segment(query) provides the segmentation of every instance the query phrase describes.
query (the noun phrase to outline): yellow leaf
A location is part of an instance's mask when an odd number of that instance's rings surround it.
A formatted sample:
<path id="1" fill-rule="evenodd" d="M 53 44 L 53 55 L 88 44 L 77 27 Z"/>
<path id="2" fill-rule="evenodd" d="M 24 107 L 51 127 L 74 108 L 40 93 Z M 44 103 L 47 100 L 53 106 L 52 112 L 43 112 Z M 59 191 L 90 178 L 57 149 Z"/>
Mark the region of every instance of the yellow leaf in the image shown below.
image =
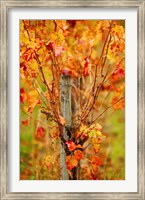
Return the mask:
<path id="1" fill-rule="evenodd" d="M 102 126 L 98 123 L 97 122 L 96 126 L 95 126 L 97 131 L 100 131 L 102 128 Z"/>
<path id="2" fill-rule="evenodd" d="M 87 128 L 87 126 L 86 125 L 82 125 L 80 128 L 80 132 L 82 132 L 86 130 Z"/>
<path id="3" fill-rule="evenodd" d="M 102 133 L 99 131 L 96 132 L 97 136 L 102 136 Z"/>

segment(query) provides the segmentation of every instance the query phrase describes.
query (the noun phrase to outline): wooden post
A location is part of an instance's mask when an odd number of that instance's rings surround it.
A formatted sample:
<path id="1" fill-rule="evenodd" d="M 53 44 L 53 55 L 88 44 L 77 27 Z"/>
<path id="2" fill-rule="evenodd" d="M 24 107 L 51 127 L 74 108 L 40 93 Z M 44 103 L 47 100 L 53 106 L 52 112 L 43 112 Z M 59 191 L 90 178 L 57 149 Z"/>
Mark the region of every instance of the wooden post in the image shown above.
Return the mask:
<path id="1" fill-rule="evenodd" d="M 71 80 L 70 76 L 66 75 L 62 75 L 61 78 L 60 86 L 61 90 L 61 111 L 62 115 L 66 120 L 66 126 L 69 127 L 70 127 L 72 122 L 71 115 L 72 117 L 71 108 Z M 64 146 L 61 142 L 60 157 L 61 175 L 61 179 L 64 180 L 69 180 L 69 175 L 66 166 L 65 161 L 66 163 L 66 155 L 64 150 Z M 68 141 L 69 138 L 65 126 L 63 130 L 63 135 L 64 139 Z"/>

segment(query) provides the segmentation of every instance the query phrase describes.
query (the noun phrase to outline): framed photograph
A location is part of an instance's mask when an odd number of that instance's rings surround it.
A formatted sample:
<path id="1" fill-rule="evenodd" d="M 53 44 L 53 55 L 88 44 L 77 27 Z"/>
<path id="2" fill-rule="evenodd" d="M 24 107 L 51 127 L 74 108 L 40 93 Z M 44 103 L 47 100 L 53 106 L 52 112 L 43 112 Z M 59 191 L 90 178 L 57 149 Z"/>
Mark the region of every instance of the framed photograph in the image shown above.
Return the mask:
<path id="1" fill-rule="evenodd" d="M 1 106 L 1 199 L 105 199 L 132 199 L 141 200 L 145 199 L 144 187 L 145 183 L 144 162 L 144 87 L 145 29 L 144 23 L 145 15 L 145 1 L 139 1 L 66 1 L 5 1 L 1 0 Z"/>

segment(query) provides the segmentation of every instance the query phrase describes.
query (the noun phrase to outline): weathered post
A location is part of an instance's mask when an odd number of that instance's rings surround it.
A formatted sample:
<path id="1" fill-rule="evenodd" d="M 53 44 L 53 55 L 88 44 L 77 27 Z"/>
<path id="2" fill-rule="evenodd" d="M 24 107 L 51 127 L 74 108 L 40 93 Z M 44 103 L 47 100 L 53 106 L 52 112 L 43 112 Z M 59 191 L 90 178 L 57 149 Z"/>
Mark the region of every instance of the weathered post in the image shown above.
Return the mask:
<path id="1" fill-rule="evenodd" d="M 72 117 L 71 108 L 71 77 L 67 75 L 62 75 L 61 78 L 60 86 L 61 88 L 61 109 L 62 115 L 66 120 L 66 126 L 69 127 L 70 127 L 72 122 L 71 115 Z M 61 142 L 60 157 L 61 175 L 61 179 L 64 180 L 69 180 L 69 175 L 66 166 L 65 161 L 66 163 L 66 156 L 64 148 L 64 146 Z M 66 141 L 67 140 L 69 139 L 66 128 L 64 126 L 63 133 L 63 137 Z"/>

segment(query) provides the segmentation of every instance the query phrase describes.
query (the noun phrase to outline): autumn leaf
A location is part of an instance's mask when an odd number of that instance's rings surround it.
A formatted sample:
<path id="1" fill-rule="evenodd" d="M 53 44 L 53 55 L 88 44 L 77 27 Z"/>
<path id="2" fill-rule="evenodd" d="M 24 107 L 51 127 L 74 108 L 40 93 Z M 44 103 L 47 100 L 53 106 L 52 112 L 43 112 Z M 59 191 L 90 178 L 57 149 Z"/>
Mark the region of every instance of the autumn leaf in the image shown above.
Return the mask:
<path id="1" fill-rule="evenodd" d="M 92 138 L 92 143 L 93 145 L 97 144 L 101 144 L 102 143 L 102 139 L 99 137 L 95 138 Z"/>
<path id="2" fill-rule="evenodd" d="M 55 46 L 53 43 L 53 48 L 55 57 L 56 57 L 60 56 L 64 51 L 65 53 L 65 48 L 62 46 Z"/>
<path id="3" fill-rule="evenodd" d="M 38 127 L 37 129 L 36 136 L 41 137 L 39 138 L 43 138 L 45 135 L 45 131 L 43 127 Z"/>
<path id="4" fill-rule="evenodd" d="M 98 136 L 97 135 L 97 131 L 94 129 L 92 130 L 88 133 L 88 135 L 90 138 Z"/>
<path id="5" fill-rule="evenodd" d="M 97 131 L 96 134 L 98 136 L 102 136 L 102 135 L 101 131 Z"/>
<path id="6" fill-rule="evenodd" d="M 73 180 L 74 170 L 80 161 L 80 173 L 78 177 L 83 180 L 100 179 L 101 175 L 105 168 L 99 171 L 99 167 L 103 165 L 103 161 L 101 156 L 105 154 L 107 158 L 106 148 L 109 144 L 110 140 L 106 140 L 108 145 L 102 145 L 104 139 L 101 122 L 105 124 L 107 115 L 105 115 L 105 108 L 123 109 L 125 105 L 124 99 L 118 101 L 121 96 L 124 96 L 124 91 L 125 63 L 124 59 L 125 47 L 125 30 L 123 26 L 118 25 L 118 20 L 20 20 L 20 86 L 21 84 L 20 95 L 21 109 L 26 113 L 35 111 L 31 117 L 33 122 L 30 125 L 36 125 L 36 129 L 34 133 L 34 138 L 31 143 L 38 147 L 29 151 L 29 156 L 37 160 L 37 165 L 35 168 L 33 159 L 28 160 L 28 167 L 32 168 L 32 173 L 36 175 L 36 179 L 54 179 L 59 179 L 65 163 L 60 166 L 60 151 L 58 152 L 57 145 L 68 121 L 60 114 L 62 110 L 61 87 L 60 88 L 61 76 L 70 76 L 72 89 L 71 92 L 71 116 L 72 122 L 69 137 L 69 141 L 64 140 L 65 145 L 61 146 L 62 150 L 66 150 L 66 166 L 68 170 L 69 178 Z M 24 120 L 22 114 L 21 128 L 26 128 L 22 126 L 29 126 L 29 121 L 28 119 Z M 50 118 L 43 114 L 41 116 L 41 111 L 50 114 Z M 22 142 L 22 145 L 27 145 L 26 137 Z M 49 151 L 50 154 L 43 158 L 42 156 Z M 46 130 L 49 130 L 49 137 L 46 137 Z M 26 178 L 30 179 L 29 174 Z M 43 128 L 42 124 L 47 128 Z M 108 163 L 105 165 L 109 167 Z M 107 177 L 107 173 L 104 175 Z"/>
<path id="7" fill-rule="evenodd" d="M 79 131 L 76 133 L 76 138 L 79 138 L 81 136 L 83 138 L 87 138 L 88 137 L 87 130 L 88 132 L 87 127 L 87 126 L 83 124 L 82 124 Z"/>
<path id="8" fill-rule="evenodd" d="M 91 164 L 94 165 L 101 166 L 103 164 L 102 159 L 101 157 L 97 156 L 93 156 L 91 159 Z"/>
<path id="9" fill-rule="evenodd" d="M 98 171 L 98 167 L 102 165 L 102 161 L 101 157 L 97 156 L 93 156 L 91 159 L 92 172 L 91 175 L 93 180 L 96 180 L 97 179 L 96 175 Z"/>
<path id="10" fill-rule="evenodd" d="M 83 124 L 82 124 L 80 128 L 80 132 L 86 132 L 87 128 L 87 126 Z"/>
<path id="11" fill-rule="evenodd" d="M 29 126 L 29 120 L 28 119 L 26 120 L 21 121 L 22 124 L 26 126 Z"/>
<path id="12" fill-rule="evenodd" d="M 28 92 L 26 100 L 26 102 L 28 106 L 28 112 L 32 113 L 36 105 L 40 105 L 40 99 L 38 98 L 38 94 L 36 90 L 30 90 L 32 91 Z"/>
<path id="13" fill-rule="evenodd" d="M 116 81 L 117 81 L 124 77 L 125 73 L 124 69 L 120 67 L 112 74 L 111 79 L 111 80 Z"/>
<path id="14" fill-rule="evenodd" d="M 87 138 L 88 136 L 88 134 L 83 132 L 81 135 L 82 138 Z"/>
<path id="15" fill-rule="evenodd" d="M 48 41 L 50 42 L 46 43 L 46 49 L 49 51 L 53 50 L 53 42 Z"/>
<path id="16" fill-rule="evenodd" d="M 49 155 L 45 157 L 44 158 L 44 159 L 42 163 L 44 165 L 49 169 L 51 169 L 55 162 L 55 157 L 50 155 Z"/>
<path id="17" fill-rule="evenodd" d="M 80 150 L 75 150 L 74 153 L 75 158 L 79 161 L 82 157 L 82 151 Z"/>
<path id="18" fill-rule="evenodd" d="M 79 138 L 81 136 L 81 132 L 77 131 L 79 132 L 76 132 L 75 136 L 76 134 L 76 138 Z"/>
<path id="19" fill-rule="evenodd" d="M 98 167 L 96 166 L 93 167 L 93 172 L 91 174 L 91 179 L 93 180 L 97 180 L 96 174 L 98 171 Z"/>
<path id="20" fill-rule="evenodd" d="M 100 150 L 100 144 L 99 144 L 96 142 L 92 142 L 93 150 L 94 148 L 95 153 L 98 153 Z"/>
<path id="21" fill-rule="evenodd" d="M 36 100 L 33 101 L 35 102 L 30 103 L 28 107 L 28 112 L 32 113 L 36 105 L 40 105 L 40 99 L 36 99 Z"/>
<path id="22" fill-rule="evenodd" d="M 71 141 L 67 141 L 66 144 L 70 152 L 71 151 L 72 151 L 76 149 L 76 145 L 73 141 L 69 140 Z"/>
<path id="23" fill-rule="evenodd" d="M 82 74 L 84 75 L 82 76 L 88 76 L 89 74 L 89 59 L 87 57 L 83 60 L 85 60 L 84 66 Z"/>
<path id="24" fill-rule="evenodd" d="M 24 60 L 29 61 L 34 58 L 35 59 L 36 59 L 36 55 L 35 51 L 31 48 L 29 48 L 23 53 L 22 57 L 23 55 Z"/>
<path id="25" fill-rule="evenodd" d="M 25 62 L 21 62 L 20 64 L 20 68 L 24 68 L 23 69 L 25 72 L 27 70 L 27 66 L 26 66 Z"/>
<path id="26" fill-rule="evenodd" d="M 66 156 L 66 165 L 68 170 L 70 171 L 75 167 L 78 165 L 78 161 L 74 155 L 70 156 Z"/>
<path id="27" fill-rule="evenodd" d="M 54 52 L 55 57 L 59 57 L 62 53 L 66 51 L 67 50 L 63 47 L 65 46 L 63 46 L 59 44 L 58 45 L 57 39 L 58 39 L 56 35 L 53 34 L 53 38 L 51 38 L 51 42 L 50 40 L 46 45 L 47 50 L 49 51 L 50 50 Z"/>
<path id="28" fill-rule="evenodd" d="M 116 110 L 116 109 L 123 109 L 125 107 L 125 101 L 124 98 L 120 100 L 119 99 L 118 97 L 113 97 L 113 99 L 111 100 L 111 103 L 113 105 L 113 108 Z M 118 102 L 117 101 L 118 101 Z M 117 103 L 116 103 L 117 102 Z"/>
<path id="29" fill-rule="evenodd" d="M 98 123 L 95 125 L 95 129 L 98 131 L 101 131 L 102 130 L 102 126 Z"/>
<path id="30" fill-rule="evenodd" d="M 22 103 L 22 105 L 27 98 L 27 95 L 24 90 L 24 88 L 20 88 L 20 103 Z"/>

